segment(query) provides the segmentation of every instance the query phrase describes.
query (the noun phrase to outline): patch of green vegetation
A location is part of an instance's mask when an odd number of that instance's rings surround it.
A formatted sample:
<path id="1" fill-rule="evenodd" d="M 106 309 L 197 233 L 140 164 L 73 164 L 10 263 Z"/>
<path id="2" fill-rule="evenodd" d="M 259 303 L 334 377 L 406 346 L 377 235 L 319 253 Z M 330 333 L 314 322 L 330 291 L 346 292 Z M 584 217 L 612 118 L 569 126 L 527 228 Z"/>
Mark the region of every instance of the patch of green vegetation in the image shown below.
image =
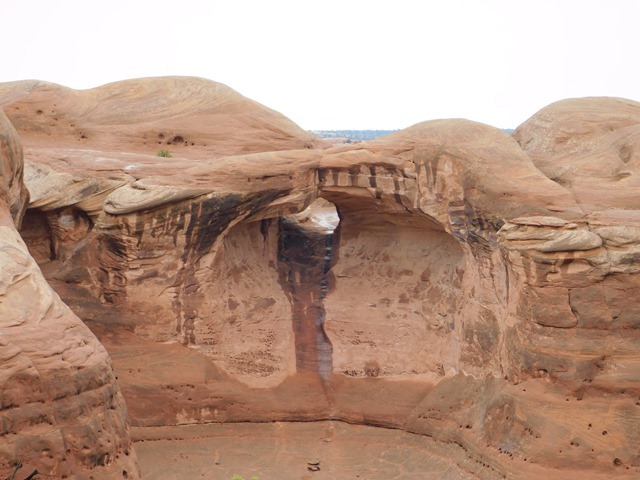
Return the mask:
<path id="1" fill-rule="evenodd" d="M 156 155 L 160 157 L 171 158 L 172 156 L 169 150 L 158 150 L 156 154 Z"/>
<path id="2" fill-rule="evenodd" d="M 230 480 L 245 480 L 244 477 L 241 476 L 237 474 L 233 474 L 232 479 Z M 259 480 L 257 476 L 252 476 L 250 480 Z"/>

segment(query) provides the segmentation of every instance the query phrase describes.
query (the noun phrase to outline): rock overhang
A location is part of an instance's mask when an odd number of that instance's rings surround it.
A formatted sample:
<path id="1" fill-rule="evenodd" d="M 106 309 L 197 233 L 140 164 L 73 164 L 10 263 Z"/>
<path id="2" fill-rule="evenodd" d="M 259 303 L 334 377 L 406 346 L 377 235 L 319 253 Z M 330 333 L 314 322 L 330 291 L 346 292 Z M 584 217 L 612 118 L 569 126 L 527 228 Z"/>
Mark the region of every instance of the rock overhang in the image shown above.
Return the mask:
<path id="1" fill-rule="evenodd" d="M 614 440 L 607 452 L 631 465 L 634 453 L 620 446 L 629 439 L 619 427 L 615 412 L 628 408 L 629 397 L 618 395 L 605 413 L 597 392 L 635 391 L 635 373 L 622 377 L 616 371 L 634 372 L 633 319 L 616 310 L 634 311 L 635 303 L 616 294 L 622 284 L 635 288 L 636 260 L 635 221 L 637 206 L 629 195 L 634 175 L 619 176 L 603 159 L 615 158 L 629 169 L 634 166 L 634 102 L 585 100 L 591 107 L 576 109 L 574 101 L 552 106 L 555 130 L 570 137 L 542 151 L 532 139 L 548 136 L 535 121 L 526 122 L 513 137 L 488 126 L 464 120 L 429 121 L 371 142 L 334 148 L 273 150 L 246 154 L 231 144 L 206 158 L 185 153 L 166 160 L 139 153 L 137 157 L 96 148 L 91 154 L 67 147 L 66 160 L 46 167 L 70 173 L 74 181 L 60 184 L 61 190 L 84 179 L 115 176 L 106 191 L 93 186 L 69 203 L 43 202 L 42 209 L 79 208 L 100 219 L 84 243 L 94 249 L 91 235 L 102 235 L 100 267 L 105 275 L 85 278 L 107 305 L 134 312 L 141 325 L 133 329 L 143 338 L 175 339 L 176 317 L 182 341 L 197 351 L 200 337 L 210 343 L 200 348 L 228 373 L 274 396 L 271 413 L 261 411 L 244 392 L 245 409 L 201 397 L 194 408 L 166 397 L 177 416 L 162 421 L 210 421 L 214 412 L 227 419 L 279 417 L 334 416 L 354 421 L 382 422 L 460 442 L 487 455 L 506 473 L 511 467 L 495 458 L 509 442 L 509 454 L 564 467 L 579 459 L 547 450 L 548 437 L 586 435 L 579 425 L 561 426 L 553 416 L 535 413 L 535 422 L 517 414 L 519 406 L 534 408 L 517 386 L 522 383 L 533 392 L 552 384 L 545 398 L 560 411 L 568 398 L 581 400 L 580 414 L 599 416 Z M 340 220 L 324 305 L 328 337 L 333 345 L 332 383 L 340 386 L 333 396 L 324 389 L 322 406 L 309 399 L 308 414 L 286 402 L 283 396 L 296 372 L 295 352 L 305 347 L 290 336 L 292 313 L 278 307 L 289 303 L 287 290 L 278 285 L 278 218 L 302 212 L 320 196 L 336 204 Z M 398 382 L 398 376 L 423 384 L 425 400 L 420 407 L 404 405 L 387 414 L 369 401 L 366 415 L 347 406 L 340 395 L 354 395 L 353 382 Z M 571 151 L 573 164 L 585 163 L 581 176 L 605 166 L 604 178 L 621 177 L 601 189 L 586 180 L 566 182 L 543 166 L 545 155 L 564 159 L 566 145 L 579 145 L 590 125 L 598 130 L 590 147 Z M 454 399 L 463 411 L 472 396 L 489 407 L 459 434 L 454 433 L 459 418 L 432 404 L 436 396 L 450 391 L 451 384 L 476 393 Z M 259 332 L 252 347 L 228 347 L 250 332 Z M 509 432 L 536 430 L 516 447 Z M 46 154 L 35 143 L 26 154 L 40 161 Z M 590 117 L 579 128 L 567 127 L 561 122 L 576 122 L 576 115 Z M 414 349 L 416 338 L 432 347 L 432 355 Z M 34 189 L 59 198 L 66 195 L 34 184 Z M 128 394 L 144 396 L 143 390 L 127 383 Z M 603 343 L 595 339 L 610 329 L 613 336 Z M 224 211 L 221 223 L 206 212 Z M 600 125 L 614 125 L 614 132 L 601 131 Z M 453 428 L 444 432 L 435 417 Z M 412 411 L 418 416 L 409 422 L 405 412 Z M 606 112 L 622 105 L 621 113 Z"/>

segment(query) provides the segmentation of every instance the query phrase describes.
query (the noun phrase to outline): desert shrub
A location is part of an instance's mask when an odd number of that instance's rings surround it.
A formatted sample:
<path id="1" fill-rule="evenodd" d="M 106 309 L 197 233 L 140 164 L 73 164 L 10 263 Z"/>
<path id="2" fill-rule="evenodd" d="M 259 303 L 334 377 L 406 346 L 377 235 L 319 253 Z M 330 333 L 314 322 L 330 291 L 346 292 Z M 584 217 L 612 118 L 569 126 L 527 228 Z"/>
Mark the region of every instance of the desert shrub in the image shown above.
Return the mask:
<path id="1" fill-rule="evenodd" d="M 171 153 L 167 150 L 161 150 L 157 151 L 156 155 L 160 157 L 170 158 L 172 157 Z"/>

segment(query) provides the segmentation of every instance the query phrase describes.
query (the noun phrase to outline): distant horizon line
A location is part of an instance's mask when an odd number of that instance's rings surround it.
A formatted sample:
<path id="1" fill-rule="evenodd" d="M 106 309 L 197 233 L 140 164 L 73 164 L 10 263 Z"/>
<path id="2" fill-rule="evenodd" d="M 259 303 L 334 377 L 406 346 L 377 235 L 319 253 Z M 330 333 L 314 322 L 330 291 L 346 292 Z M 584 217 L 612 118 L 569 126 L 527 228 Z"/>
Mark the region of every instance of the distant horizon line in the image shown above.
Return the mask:
<path id="1" fill-rule="evenodd" d="M 363 132 L 394 132 L 406 129 L 411 127 L 412 125 L 407 126 L 399 128 L 307 128 L 301 127 L 308 132 L 342 132 L 346 131 Z M 497 127 L 493 127 L 504 131 L 514 131 L 516 127 Z"/>
<path id="2" fill-rule="evenodd" d="M 403 130 L 410 127 L 403 127 L 405 128 L 385 129 L 378 129 L 364 128 L 366 129 L 358 128 L 349 128 L 318 129 L 306 129 L 306 131 L 311 133 L 322 132 L 373 132 L 377 133 L 379 132 L 383 134 L 395 132 Z M 511 127 L 507 128 L 495 127 L 503 131 L 508 132 L 512 132 L 516 129 Z"/>

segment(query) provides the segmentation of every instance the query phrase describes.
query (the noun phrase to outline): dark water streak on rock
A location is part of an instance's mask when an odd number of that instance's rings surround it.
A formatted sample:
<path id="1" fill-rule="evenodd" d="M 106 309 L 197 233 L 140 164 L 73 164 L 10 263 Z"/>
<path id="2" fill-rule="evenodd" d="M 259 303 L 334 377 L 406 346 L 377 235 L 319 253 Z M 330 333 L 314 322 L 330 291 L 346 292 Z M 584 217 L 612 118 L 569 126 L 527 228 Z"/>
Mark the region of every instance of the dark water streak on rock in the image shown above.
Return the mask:
<path id="1" fill-rule="evenodd" d="M 280 219 L 278 258 L 280 283 L 290 297 L 295 340 L 296 366 L 298 371 L 317 373 L 325 380 L 329 378 L 333 368 L 332 359 L 333 349 L 331 343 L 324 330 L 325 312 L 323 302 L 332 285 L 331 269 L 334 262 L 334 234 L 305 228 L 287 219 Z"/>

